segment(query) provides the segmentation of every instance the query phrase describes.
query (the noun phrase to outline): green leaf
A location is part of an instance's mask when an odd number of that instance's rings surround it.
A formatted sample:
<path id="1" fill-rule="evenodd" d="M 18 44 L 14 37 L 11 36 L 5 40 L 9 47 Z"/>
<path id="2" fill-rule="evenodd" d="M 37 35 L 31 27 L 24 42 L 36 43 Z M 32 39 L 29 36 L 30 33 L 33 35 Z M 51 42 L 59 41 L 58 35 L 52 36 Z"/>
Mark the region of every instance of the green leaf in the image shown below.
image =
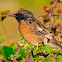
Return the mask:
<path id="1" fill-rule="evenodd" d="M 6 14 L 10 12 L 10 10 L 3 10 L 5 11 L 1 11 L 1 15 Z"/>
<path id="2" fill-rule="evenodd" d="M 60 62 L 62 62 L 62 57 L 60 56 L 58 56 L 57 60 Z"/>
<path id="3" fill-rule="evenodd" d="M 34 60 L 34 62 L 39 62 L 36 60 Z"/>
<path id="4" fill-rule="evenodd" d="M 38 59 L 41 59 L 41 56 L 39 56 Z"/>
<path id="5" fill-rule="evenodd" d="M 34 48 L 33 54 L 36 55 L 39 51 L 35 49 Z"/>
<path id="6" fill-rule="evenodd" d="M 13 48 L 5 46 L 2 47 L 3 53 L 4 57 L 5 55 L 6 60 L 11 60 L 7 57 L 10 57 L 10 55 L 14 55 L 15 51 L 14 53 Z"/>
<path id="7" fill-rule="evenodd" d="M 3 57 L 3 54 L 0 54 L 0 59 L 3 59 L 4 55 Z"/>
<path id="8" fill-rule="evenodd" d="M 51 53 L 59 53 L 59 51 L 55 50 L 51 50 Z"/>
<path id="9" fill-rule="evenodd" d="M 40 48 L 44 46 L 42 45 L 41 45 L 37 48 L 42 49 Z"/>
<path id="10" fill-rule="evenodd" d="M 15 46 L 14 43 L 11 43 L 10 47 L 13 48 L 14 54 L 17 50 Z"/>
<path id="11" fill-rule="evenodd" d="M 51 62 L 55 62 L 54 58 L 50 56 L 45 59 L 41 61 L 43 62 L 47 62 L 50 61 Z"/>
<path id="12" fill-rule="evenodd" d="M 23 40 L 23 36 L 21 34 L 20 36 L 20 40 Z"/>
<path id="13" fill-rule="evenodd" d="M 1 45 L 3 38 L 2 40 L 2 35 L 0 35 L 0 43 Z"/>
<path id="14" fill-rule="evenodd" d="M 16 60 L 18 61 L 22 60 L 21 54 L 18 54 L 18 56 Z"/>
<path id="15" fill-rule="evenodd" d="M 24 41 L 26 42 L 24 42 L 25 46 L 28 45 L 28 42 Z"/>
<path id="16" fill-rule="evenodd" d="M 51 47 L 49 46 L 44 46 L 40 48 L 48 52 L 51 52 Z"/>
<path id="17" fill-rule="evenodd" d="M 57 57 L 62 54 L 59 53 L 55 56 Z"/>
<path id="18" fill-rule="evenodd" d="M 22 50 L 21 51 L 20 49 L 19 54 L 21 54 L 21 58 L 24 58 L 25 51 L 24 53 L 25 49 Z"/>
<path id="19" fill-rule="evenodd" d="M 14 44 L 15 43 L 11 43 L 10 47 L 15 47 Z"/>

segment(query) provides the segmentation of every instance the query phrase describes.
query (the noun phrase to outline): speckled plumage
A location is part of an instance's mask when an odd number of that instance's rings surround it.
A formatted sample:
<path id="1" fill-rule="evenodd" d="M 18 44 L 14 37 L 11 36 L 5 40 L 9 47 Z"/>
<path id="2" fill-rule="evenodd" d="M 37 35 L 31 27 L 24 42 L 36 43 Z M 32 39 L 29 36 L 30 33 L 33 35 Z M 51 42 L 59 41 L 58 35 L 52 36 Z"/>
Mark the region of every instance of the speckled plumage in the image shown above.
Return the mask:
<path id="1" fill-rule="evenodd" d="M 62 48 L 62 47 L 59 43 L 54 37 L 54 36 L 51 31 L 46 28 L 40 21 L 36 20 L 31 12 L 27 10 L 22 9 L 20 10 L 15 14 L 13 14 L 17 16 L 15 17 L 19 23 L 19 30 L 22 35 L 26 41 L 27 41 L 31 44 L 33 45 L 37 45 L 37 47 L 39 43 L 44 43 L 44 45 L 48 45 L 53 47 L 55 44 Z M 56 47 L 56 46 L 55 45 L 55 47 Z"/>

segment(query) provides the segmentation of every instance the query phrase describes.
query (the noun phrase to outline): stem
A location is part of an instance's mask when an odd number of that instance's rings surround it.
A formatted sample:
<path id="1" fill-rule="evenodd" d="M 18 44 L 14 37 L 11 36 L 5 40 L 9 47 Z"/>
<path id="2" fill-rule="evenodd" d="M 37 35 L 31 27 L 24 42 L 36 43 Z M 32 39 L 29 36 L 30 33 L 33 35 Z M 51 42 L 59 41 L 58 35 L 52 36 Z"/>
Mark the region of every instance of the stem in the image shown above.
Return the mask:
<path id="1" fill-rule="evenodd" d="M 9 40 L 10 42 L 10 38 L 3 24 L 1 20 L 0 21 L 0 22 L 7 36 L 7 37 Z"/>
<path id="2" fill-rule="evenodd" d="M 55 7 L 56 3 L 57 5 L 58 0 L 55 0 L 55 4 L 54 2 L 53 7 Z"/>
<path id="3" fill-rule="evenodd" d="M 59 0 L 55 0 L 55 2 L 50 9 L 51 10 L 53 10 L 58 1 Z"/>

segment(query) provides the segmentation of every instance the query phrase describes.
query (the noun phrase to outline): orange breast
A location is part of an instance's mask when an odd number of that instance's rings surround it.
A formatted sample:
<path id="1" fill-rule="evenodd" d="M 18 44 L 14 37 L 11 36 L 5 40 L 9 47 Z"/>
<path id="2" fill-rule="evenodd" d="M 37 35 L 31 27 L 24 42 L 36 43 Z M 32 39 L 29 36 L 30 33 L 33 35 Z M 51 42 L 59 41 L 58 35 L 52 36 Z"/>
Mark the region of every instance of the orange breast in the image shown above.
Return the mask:
<path id="1" fill-rule="evenodd" d="M 32 32 L 33 30 L 29 28 L 29 24 L 28 26 L 25 21 L 24 21 L 20 23 L 19 28 L 20 32 L 26 41 L 27 41 L 31 44 L 34 45 L 38 45 L 39 42 L 42 43 L 42 39 L 45 38 L 38 35 L 34 33 L 36 32 Z"/>

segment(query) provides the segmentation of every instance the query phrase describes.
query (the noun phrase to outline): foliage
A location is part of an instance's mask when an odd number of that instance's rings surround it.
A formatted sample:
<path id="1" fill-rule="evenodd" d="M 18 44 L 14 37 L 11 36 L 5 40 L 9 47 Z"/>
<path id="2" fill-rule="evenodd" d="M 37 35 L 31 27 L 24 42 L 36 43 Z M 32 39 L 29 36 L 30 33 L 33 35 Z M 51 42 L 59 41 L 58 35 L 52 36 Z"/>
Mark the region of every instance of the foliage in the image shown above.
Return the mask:
<path id="1" fill-rule="evenodd" d="M 55 62 L 55 58 L 53 56 L 52 58 L 52 53 L 56 53 L 53 55 L 58 58 L 56 59 L 61 62 L 62 61 L 62 57 L 59 55 L 61 54 L 59 50 L 51 50 L 53 49 L 49 46 L 42 46 L 44 45 L 40 44 L 37 50 L 37 47 L 29 44 L 25 41 L 23 43 L 22 40 L 21 40 L 20 44 L 22 42 L 22 44 L 23 45 L 25 45 L 21 47 L 21 48 L 18 53 L 16 60 L 18 61 L 22 61 L 23 62 L 23 58 L 26 60 L 29 56 L 30 58 L 31 51 L 33 51 L 33 55 L 31 55 L 35 57 L 31 59 L 35 62 L 39 61 L 46 62 L 50 62 L 48 61 L 52 62 Z M 18 50 L 15 46 L 13 42 L 9 47 L 7 46 L 3 46 L 2 49 L 3 53 L 3 57 L 7 58 L 5 59 L 7 60 L 11 60 L 11 55 L 13 55 L 14 57 L 14 55 L 17 51 Z M 39 54 L 41 55 L 37 55 L 42 52 L 43 55 Z M 46 54 L 46 59 L 45 57 Z M 22 36 L 21 35 L 21 37 L 22 37 Z M 32 46 L 33 46 L 33 47 L 32 48 Z M 1 55 L 0 54 L 0 56 L 1 56 Z"/>
<path id="2" fill-rule="evenodd" d="M 3 53 L 4 57 L 5 55 L 6 60 L 9 60 L 10 55 L 14 55 L 14 54 L 16 50 L 13 49 L 13 48 L 5 46 L 2 47 Z"/>
<path id="3" fill-rule="evenodd" d="M 43 62 L 55 62 L 54 58 L 50 56 L 45 59 L 41 61 Z"/>
<path id="4" fill-rule="evenodd" d="M 60 56 L 58 56 L 57 60 L 60 62 L 62 62 L 62 57 Z"/>
<path id="5" fill-rule="evenodd" d="M 20 40 L 23 40 L 23 38 L 21 34 L 20 36 Z"/>

